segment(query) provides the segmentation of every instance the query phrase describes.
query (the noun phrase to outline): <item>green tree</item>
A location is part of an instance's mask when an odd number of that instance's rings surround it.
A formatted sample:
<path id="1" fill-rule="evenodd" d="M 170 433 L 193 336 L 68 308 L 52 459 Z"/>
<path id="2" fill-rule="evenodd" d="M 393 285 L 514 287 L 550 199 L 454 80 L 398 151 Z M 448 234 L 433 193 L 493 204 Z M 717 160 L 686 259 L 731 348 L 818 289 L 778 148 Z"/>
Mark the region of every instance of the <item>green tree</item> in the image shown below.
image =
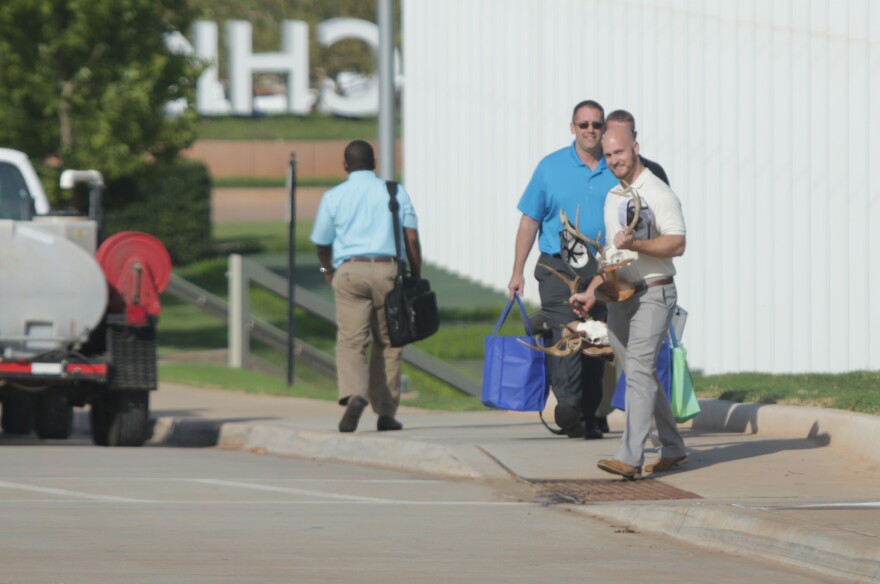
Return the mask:
<path id="1" fill-rule="evenodd" d="M 151 161 L 169 161 L 195 140 L 194 125 L 197 115 L 193 106 L 196 80 L 203 66 L 193 57 L 171 53 L 165 46 L 164 35 L 173 31 L 187 31 L 194 15 L 185 0 L 4 0 L 0 5 L 0 145 L 22 149 L 45 171 L 48 160 L 70 168 L 97 168 L 111 179 L 131 173 Z M 172 118 L 163 113 L 168 101 L 184 98 L 191 105 L 182 116 Z"/>

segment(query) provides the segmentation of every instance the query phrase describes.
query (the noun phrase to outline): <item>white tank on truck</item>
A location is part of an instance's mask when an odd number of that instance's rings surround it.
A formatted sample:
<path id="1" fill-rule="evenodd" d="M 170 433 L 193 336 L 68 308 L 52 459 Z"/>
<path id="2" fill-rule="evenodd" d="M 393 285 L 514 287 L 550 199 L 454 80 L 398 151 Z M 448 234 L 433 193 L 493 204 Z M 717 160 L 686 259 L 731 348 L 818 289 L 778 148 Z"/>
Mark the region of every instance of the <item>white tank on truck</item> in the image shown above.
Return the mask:
<path id="1" fill-rule="evenodd" d="M 62 348 L 88 339 L 90 333 L 98 327 L 106 311 L 108 295 L 107 284 L 104 274 L 93 255 L 57 233 L 37 227 L 45 225 L 0 219 L 0 296 L 2 303 L 0 314 L 0 346 L 4 360 L 34 357 L 41 353 Z"/>
<path id="2" fill-rule="evenodd" d="M 155 328 L 161 308 L 159 297 L 170 279 L 171 264 L 168 252 L 158 240 L 145 233 L 123 232 L 99 242 L 99 213 L 103 179 L 98 171 L 65 170 L 60 185 L 67 189 L 82 181 L 90 186 L 89 216 L 52 211 L 35 172 L 26 155 L 15 150 L 0 148 L 0 400 L 3 404 L 0 425 L 5 433 L 22 434 L 34 431 L 42 438 L 68 438 L 72 429 L 72 414 L 74 406 L 90 406 L 91 437 L 97 445 L 141 446 L 149 435 L 149 393 L 157 388 Z"/>

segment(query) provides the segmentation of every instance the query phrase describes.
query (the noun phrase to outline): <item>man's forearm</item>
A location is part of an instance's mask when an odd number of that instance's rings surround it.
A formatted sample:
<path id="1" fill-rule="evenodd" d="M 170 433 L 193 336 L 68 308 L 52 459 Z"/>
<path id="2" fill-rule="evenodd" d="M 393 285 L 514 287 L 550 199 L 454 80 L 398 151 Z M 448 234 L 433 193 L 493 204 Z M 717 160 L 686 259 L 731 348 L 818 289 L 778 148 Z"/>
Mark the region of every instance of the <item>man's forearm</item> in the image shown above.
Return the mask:
<path id="1" fill-rule="evenodd" d="M 525 262 L 532 247 L 539 227 L 539 223 L 527 216 L 523 214 L 517 233 L 515 247 L 515 255 L 513 271 L 514 275 L 522 275 L 524 270 Z"/>
<path id="2" fill-rule="evenodd" d="M 322 267 L 328 270 L 332 270 L 332 246 L 327 246 L 320 245 L 316 246 L 317 252 L 317 256 Z"/>
<path id="3" fill-rule="evenodd" d="M 413 276 L 420 278 L 422 261 L 420 243 L 417 230 L 406 228 L 404 230 L 406 251 L 410 269 Z"/>
<path id="4" fill-rule="evenodd" d="M 639 253 L 661 258 L 670 258 L 682 256 L 686 247 L 686 237 L 682 235 L 662 235 L 656 238 L 645 240 L 634 240 L 629 248 Z"/>

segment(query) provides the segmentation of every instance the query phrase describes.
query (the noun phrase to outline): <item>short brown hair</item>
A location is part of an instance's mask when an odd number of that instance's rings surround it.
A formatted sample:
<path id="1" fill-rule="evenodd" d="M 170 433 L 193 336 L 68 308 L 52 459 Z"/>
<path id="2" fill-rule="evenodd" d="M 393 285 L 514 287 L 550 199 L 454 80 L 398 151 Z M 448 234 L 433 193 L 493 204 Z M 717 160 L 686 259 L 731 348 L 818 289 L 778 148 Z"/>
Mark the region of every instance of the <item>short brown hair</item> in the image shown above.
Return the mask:
<path id="1" fill-rule="evenodd" d="M 585 100 L 580 102 L 574 107 L 572 115 L 572 122 L 576 117 L 577 113 L 581 108 L 588 107 L 598 110 L 601 114 L 604 121 L 604 108 L 597 102 L 593 100 Z"/>
<path id="2" fill-rule="evenodd" d="M 632 125 L 633 138 L 637 134 L 635 126 L 635 120 L 633 115 L 629 112 L 623 109 L 619 109 L 609 113 L 605 122 L 615 121 L 617 122 L 628 123 Z"/>

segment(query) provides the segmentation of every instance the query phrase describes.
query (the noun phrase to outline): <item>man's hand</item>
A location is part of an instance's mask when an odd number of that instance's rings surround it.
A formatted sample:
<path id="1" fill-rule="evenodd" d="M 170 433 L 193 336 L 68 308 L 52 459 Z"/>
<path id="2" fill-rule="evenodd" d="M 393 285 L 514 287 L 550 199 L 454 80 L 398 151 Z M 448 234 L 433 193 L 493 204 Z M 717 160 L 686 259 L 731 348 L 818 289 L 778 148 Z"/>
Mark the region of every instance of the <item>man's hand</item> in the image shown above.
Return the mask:
<path id="1" fill-rule="evenodd" d="M 594 290 L 591 286 L 586 291 L 572 295 L 569 299 L 569 303 L 573 311 L 581 317 L 585 319 L 589 319 L 588 311 L 596 304 L 596 299 Z"/>
<path id="2" fill-rule="evenodd" d="M 623 230 L 617 232 L 614 238 L 614 247 L 620 250 L 633 250 L 632 244 L 633 246 L 634 237 L 632 232 L 628 233 Z"/>
<path id="3" fill-rule="evenodd" d="M 582 318 L 587 319 L 591 318 L 588 313 L 597 302 L 595 294 L 596 289 L 604 282 L 604 278 L 597 273 L 590 282 L 587 288 L 584 292 L 573 294 L 569 299 L 569 304 L 573 311 Z"/>
<path id="4" fill-rule="evenodd" d="M 524 278 L 522 274 L 514 274 L 511 279 L 508 285 L 509 298 L 514 298 L 514 294 L 518 293 L 522 298 L 524 290 Z"/>
<path id="5" fill-rule="evenodd" d="M 332 245 L 323 245 L 317 244 L 316 249 L 317 255 L 325 281 L 329 285 L 331 284 L 335 270 L 332 261 Z"/>

